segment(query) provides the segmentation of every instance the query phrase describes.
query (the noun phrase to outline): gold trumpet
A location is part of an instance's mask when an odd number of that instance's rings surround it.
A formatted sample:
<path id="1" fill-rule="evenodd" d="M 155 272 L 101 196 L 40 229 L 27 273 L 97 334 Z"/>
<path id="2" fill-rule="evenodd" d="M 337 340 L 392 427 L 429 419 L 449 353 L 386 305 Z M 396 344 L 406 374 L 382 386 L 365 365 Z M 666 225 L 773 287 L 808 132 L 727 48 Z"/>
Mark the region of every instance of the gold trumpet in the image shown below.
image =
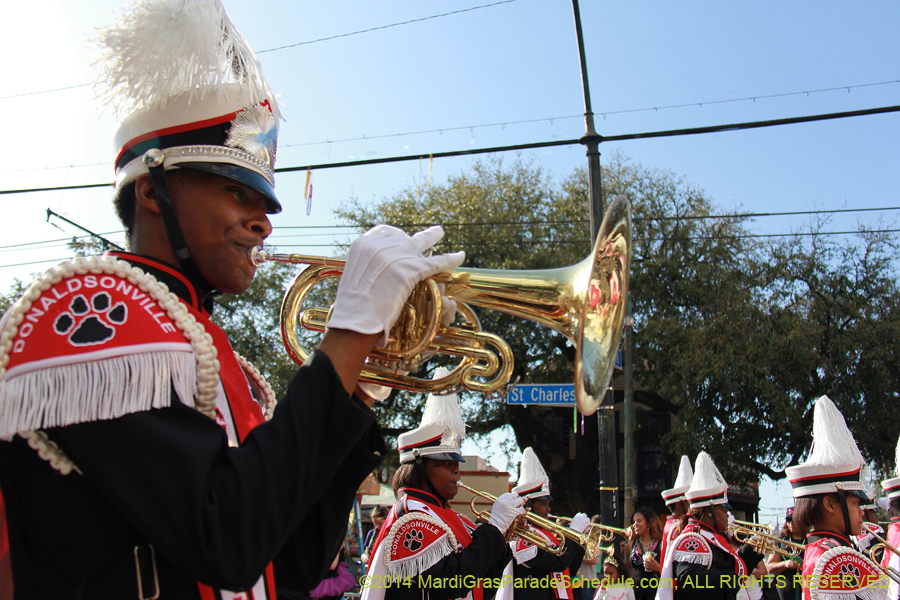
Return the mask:
<path id="1" fill-rule="evenodd" d="M 756 527 L 746 527 L 735 522 L 729 527 L 729 531 L 740 544 L 747 544 L 759 554 L 763 554 L 770 550 L 783 555 L 789 560 L 800 562 L 799 557 L 805 548 L 804 544 L 785 540 L 763 532 L 764 525 L 748 523 Z"/>
<path id="2" fill-rule="evenodd" d="M 596 529 L 599 533 L 599 542 L 610 542 L 614 540 L 615 534 L 629 539 L 634 536 L 632 526 L 624 529 L 614 527 L 595 523 L 590 524 L 591 529 Z M 549 518 L 555 520 L 557 524 L 562 525 L 567 522 L 571 522 L 571 518 L 549 515 Z"/>
<path id="3" fill-rule="evenodd" d="M 434 392 L 463 388 L 491 395 L 507 384 L 513 369 L 513 356 L 508 344 L 498 336 L 483 331 L 472 306 L 493 309 L 542 324 L 566 336 L 575 345 L 575 400 L 584 415 L 593 415 L 603 399 L 611 375 L 623 325 L 627 295 L 631 246 L 631 214 L 628 200 L 621 195 L 611 202 L 590 253 L 583 261 L 569 267 L 541 270 L 456 269 L 421 282 L 407 301 L 391 332 L 387 347 L 373 349 L 359 380 L 417 392 Z M 298 325 L 313 331 L 324 331 L 328 309 L 301 307 L 314 287 L 325 280 L 341 277 L 344 260 L 296 254 L 271 254 L 254 247 L 250 258 L 254 264 L 269 261 L 311 265 L 294 278 L 281 304 L 281 335 L 290 356 L 296 363 L 303 363 L 311 352 L 298 341 Z M 401 371 L 416 372 L 424 361 L 435 354 L 444 354 L 462 358 L 456 368 L 443 379 L 431 380 L 401 375 Z M 462 324 L 449 327 L 441 326 L 441 294 L 437 285 L 445 285 L 445 295 L 457 301 Z"/>
<path id="4" fill-rule="evenodd" d="M 896 583 L 900 585 L 900 572 L 889 566 L 882 566 L 876 558 L 877 549 L 884 548 L 900 556 L 900 552 L 883 538 L 873 531 L 868 531 L 878 542 L 869 547 L 867 551 L 870 559 L 876 564 L 881 572 Z"/>
<path id="5" fill-rule="evenodd" d="M 585 549 L 585 557 L 592 559 L 596 557 L 599 553 L 604 552 L 611 555 L 613 551 L 612 545 L 607 548 L 602 546 L 602 542 L 610 540 L 603 537 L 603 532 L 598 524 L 591 523 L 587 532 L 580 533 L 569 528 L 565 523 L 571 523 L 572 519 L 567 517 L 557 517 L 549 514 L 546 519 L 537 517 L 549 522 L 554 521 L 557 528 L 554 532 L 571 540 L 581 546 Z"/>
<path id="6" fill-rule="evenodd" d="M 758 523 L 742 521 L 738 520 L 734 520 L 732 524 L 748 529 L 759 531 L 762 533 L 771 534 L 773 530 L 773 525 L 771 522 L 766 524 L 758 524 Z"/>
<path id="7" fill-rule="evenodd" d="M 513 537 L 518 537 L 545 551 L 554 555 L 561 555 L 565 550 L 565 538 L 560 530 L 566 529 L 528 511 L 523 517 L 525 521 L 539 527 L 552 532 L 560 538 L 559 544 L 554 546 L 542 535 L 530 529 L 527 525 L 516 519 L 505 534 L 508 541 Z M 475 503 L 477 496 L 493 502 L 498 498 L 489 493 L 476 490 L 458 481 L 457 486 L 474 494 L 470 501 L 470 508 L 475 515 L 486 522 L 490 520 L 490 511 L 480 511 L 475 508 Z"/>

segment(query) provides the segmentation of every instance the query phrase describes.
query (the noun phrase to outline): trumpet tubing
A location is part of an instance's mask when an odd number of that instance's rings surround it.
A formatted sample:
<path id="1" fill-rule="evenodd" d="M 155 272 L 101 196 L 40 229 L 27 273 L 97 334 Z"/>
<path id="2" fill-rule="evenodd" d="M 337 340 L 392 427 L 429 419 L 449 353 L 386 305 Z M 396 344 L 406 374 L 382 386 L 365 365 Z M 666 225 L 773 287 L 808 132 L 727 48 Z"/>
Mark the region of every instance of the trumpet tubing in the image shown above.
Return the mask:
<path id="1" fill-rule="evenodd" d="M 867 551 L 870 558 L 884 575 L 888 577 L 900 586 L 900 573 L 894 568 L 890 566 L 882 566 L 876 558 L 876 553 L 879 548 L 884 548 L 900 556 L 900 552 L 884 538 L 869 529 L 869 533 L 878 541 L 869 547 Z"/>
<path id="2" fill-rule="evenodd" d="M 760 554 L 770 551 L 778 552 L 790 559 L 794 559 L 800 556 L 805 548 L 805 544 L 788 541 L 772 535 L 764 533 L 757 528 L 750 528 L 739 525 L 735 524 L 728 528 L 737 541 L 743 544 L 747 544 Z M 751 523 L 753 525 L 760 525 Z"/>
<path id="3" fill-rule="evenodd" d="M 495 310 L 540 323 L 567 337 L 575 347 L 575 397 L 580 411 L 587 416 L 596 412 L 610 380 L 624 320 L 631 248 L 631 215 L 629 201 L 620 195 L 609 206 L 589 257 L 570 267 L 541 270 L 456 269 L 420 283 L 407 301 L 384 349 L 374 349 L 359 380 L 419 392 L 434 392 L 462 388 L 492 395 L 508 383 L 514 366 L 511 348 L 501 337 L 483 331 L 472 306 Z M 281 336 L 293 361 L 303 363 L 310 353 L 297 338 L 298 327 L 324 332 L 328 310 L 323 308 L 301 309 L 304 301 L 314 287 L 327 278 L 340 278 L 345 260 L 295 254 L 270 254 L 255 248 L 250 255 L 254 264 L 271 261 L 310 265 L 293 280 L 281 304 Z M 457 367 L 447 377 L 435 381 L 400 375 L 400 371 L 417 372 L 426 355 L 439 353 L 461 358 Z M 458 326 L 442 327 L 440 283 L 445 286 L 444 294 L 457 301 L 462 323 Z"/>
<path id="4" fill-rule="evenodd" d="M 558 546 L 552 546 L 545 537 L 523 525 L 516 519 L 505 534 L 508 541 L 513 537 L 520 537 L 535 546 L 551 554 L 560 555 L 565 551 L 565 538 L 561 539 Z M 490 520 L 490 511 L 478 511 L 475 507 L 476 496 L 494 502 L 498 498 L 489 493 L 476 490 L 458 481 L 457 486 L 474 494 L 470 501 L 470 507 L 474 514 L 486 522 Z M 543 527 L 539 522 L 540 517 L 526 512 L 525 520 L 539 527 Z"/>

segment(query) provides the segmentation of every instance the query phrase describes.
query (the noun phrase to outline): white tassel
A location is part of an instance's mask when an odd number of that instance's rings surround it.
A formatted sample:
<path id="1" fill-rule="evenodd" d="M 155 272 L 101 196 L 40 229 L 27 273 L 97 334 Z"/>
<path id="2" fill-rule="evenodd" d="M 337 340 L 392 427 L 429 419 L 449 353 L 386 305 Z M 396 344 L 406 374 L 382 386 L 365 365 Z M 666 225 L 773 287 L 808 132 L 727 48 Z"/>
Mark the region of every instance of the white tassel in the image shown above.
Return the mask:
<path id="1" fill-rule="evenodd" d="M 445 536 L 427 550 L 416 554 L 412 559 L 401 561 L 391 561 L 388 567 L 388 572 L 393 581 L 401 581 L 410 578 L 414 578 L 441 560 L 455 551 L 451 544 L 450 536 Z"/>
<path id="2" fill-rule="evenodd" d="M 0 440 L 9 440 L 18 432 L 63 426 L 92 421 L 113 419 L 132 413 L 170 406 L 172 386 L 183 403 L 193 408 L 197 374 L 194 354 L 190 352 L 148 352 L 83 363 L 59 366 L 26 373 L 5 381 L 0 388 Z"/>
<path id="3" fill-rule="evenodd" d="M 898 439 L 898 443 L 895 452 L 895 477 L 900 477 L 900 439 Z"/>
<path id="4" fill-rule="evenodd" d="M 96 84 L 96 95 L 120 117 L 145 108 L 164 108 L 168 99 L 186 92 L 202 97 L 209 92 L 224 94 L 223 84 L 236 83 L 246 86 L 250 92 L 249 105 L 269 99 L 274 116 L 280 118 L 278 108 L 270 89 L 262 74 L 260 63 L 241 34 L 237 31 L 219 0 L 137 0 L 124 10 L 118 23 L 98 32 L 95 41 L 102 51 L 97 63 L 101 71 Z"/>
<path id="5" fill-rule="evenodd" d="M 688 456 L 682 455 L 679 469 L 676 480 L 672 488 L 678 488 L 688 486 L 690 485 L 693 477 L 691 462 Z"/>
<path id="6" fill-rule="evenodd" d="M 692 480 L 690 486 L 692 490 L 700 490 L 713 488 L 721 484 L 726 483 L 723 477 L 715 465 L 710 455 L 705 452 L 700 452 L 696 460 L 696 464 Z"/>
<path id="7" fill-rule="evenodd" d="M 708 568 L 712 563 L 712 553 L 699 553 L 679 551 L 673 551 L 673 560 L 676 562 L 696 564 L 704 566 Z"/>
<path id="8" fill-rule="evenodd" d="M 462 418 L 457 396 L 454 392 L 446 395 L 429 394 L 425 404 L 421 426 L 436 425 L 444 428 L 445 432 L 442 438 L 442 445 L 459 447 L 459 441 L 465 436 L 466 426 Z M 450 373 L 445 367 L 437 367 L 433 379 L 441 379 Z"/>
<path id="9" fill-rule="evenodd" d="M 813 444 L 810 455 L 805 462 L 829 467 L 846 466 L 858 467 L 864 463 L 853 436 L 846 424 L 843 416 L 831 400 L 826 396 L 822 396 L 816 402 L 814 410 L 813 437 Z"/>
<path id="10" fill-rule="evenodd" d="M 534 482 L 541 480 L 548 480 L 546 473 L 532 447 L 527 447 L 523 452 L 520 470 L 519 483 L 522 484 Z"/>

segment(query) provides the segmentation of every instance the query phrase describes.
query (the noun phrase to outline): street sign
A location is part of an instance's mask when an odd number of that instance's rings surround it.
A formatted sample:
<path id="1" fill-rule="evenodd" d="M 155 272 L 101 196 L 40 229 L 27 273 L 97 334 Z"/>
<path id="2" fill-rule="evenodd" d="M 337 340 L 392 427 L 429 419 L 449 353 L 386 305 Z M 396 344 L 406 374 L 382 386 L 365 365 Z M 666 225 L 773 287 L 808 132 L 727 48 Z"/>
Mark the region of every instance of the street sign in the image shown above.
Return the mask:
<path id="1" fill-rule="evenodd" d="M 568 406 L 575 404 L 574 384 L 521 384 L 513 387 L 507 396 L 507 404 L 514 405 Z"/>

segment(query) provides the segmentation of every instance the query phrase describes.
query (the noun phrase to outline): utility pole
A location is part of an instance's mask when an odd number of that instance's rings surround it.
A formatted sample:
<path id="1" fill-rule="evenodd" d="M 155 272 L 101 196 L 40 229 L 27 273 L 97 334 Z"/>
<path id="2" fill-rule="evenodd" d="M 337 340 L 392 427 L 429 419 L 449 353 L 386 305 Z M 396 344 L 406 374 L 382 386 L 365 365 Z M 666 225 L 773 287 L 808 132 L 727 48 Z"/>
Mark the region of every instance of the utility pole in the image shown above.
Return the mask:
<path id="1" fill-rule="evenodd" d="M 572 0 L 581 74 L 585 112 L 585 133 L 579 141 L 585 146 L 588 160 L 591 240 L 595 240 L 602 222 L 604 210 L 601 189 L 601 172 L 599 147 L 602 137 L 596 133 L 591 103 L 590 90 L 579 5 L 577 0 Z M 599 461 L 598 470 L 602 523 L 615 526 L 620 526 L 620 519 L 618 497 L 619 492 L 616 453 L 615 422 L 611 392 L 606 395 L 610 400 L 597 409 Z"/>
<path id="2" fill-rule="evenodd" d="M 637 490 L 636 473 L 636 457 L 634 439 L 634 409 L 633 386 L 633 329 L 634 321 L 631 297 L 627 301 L 624 323 L 623 369 L 624 381 L 624 407 L 623 411 L 624 451 L 624 517 L 625 523 L 630 523 L 635 507 L 635 495 Z"/>

